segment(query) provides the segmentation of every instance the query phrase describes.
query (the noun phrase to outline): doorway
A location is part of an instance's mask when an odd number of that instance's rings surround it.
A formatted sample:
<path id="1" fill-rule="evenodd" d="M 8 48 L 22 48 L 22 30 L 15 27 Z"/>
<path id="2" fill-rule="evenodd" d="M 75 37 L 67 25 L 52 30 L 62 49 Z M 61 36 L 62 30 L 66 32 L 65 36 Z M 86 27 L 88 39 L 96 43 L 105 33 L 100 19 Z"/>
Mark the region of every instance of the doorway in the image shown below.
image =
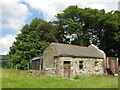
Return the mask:
<path id="1" fill-rule="evenodd" d="M 70 65 L 70 61 L 64 61 L 64 77 L 66 78 L 70 78 L 70 69 L 71 69 Z"/>
<path id="2" fill-rule="evenodd" d="M 30 64 L 30 69 L 35 70 L 39 70 L 40 66 L 39 67 L 40 63 L 40 60 L 33 60 Z"/>

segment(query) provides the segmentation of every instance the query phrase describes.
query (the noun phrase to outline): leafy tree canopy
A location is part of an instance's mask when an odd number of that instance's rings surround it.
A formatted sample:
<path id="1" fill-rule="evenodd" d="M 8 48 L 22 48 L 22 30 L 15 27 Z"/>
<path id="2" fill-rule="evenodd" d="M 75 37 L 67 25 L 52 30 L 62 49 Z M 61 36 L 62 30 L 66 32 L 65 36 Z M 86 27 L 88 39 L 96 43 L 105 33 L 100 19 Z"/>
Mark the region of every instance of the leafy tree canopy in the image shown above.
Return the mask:
<path id="1" fill-rule="evenodd" d="M 115 56 L 120 58 L 120 12 L 118 11 L 114 11 L 108 12 L 106 13 L 104 9 L 102 10 L 86 8 L 84 9 L 78 8 L 78 6 L 70 6 L 64 10 L 63 11 L 62 13 L 58 13 L 54 22 L 54 23 L 57 27 L 57 37 L 59 42 L 64 43 L 74 44 L 79 45 L 88 46 L 89 44 L 93 44 L 97 45 L 100 49 L 104 50 L 108 57 L 109 56 Z"/>
<path id="2" fill-rule="evenodd" d="M 10 48 L 9 57 L 9 65 L 14 66 L 18 65 L 17 66 L 21 69 L 24 69 L 27 65 L 28 62 L 31 58 L 39 55 L 42 54 L 46 47 L 52 42 L 57 42 L 62 43 L 73 44 L 83 46 L 87 46 L 91 44 L 95 44 L 96 45 L 105 52 L 107 56 L 115 56 L 120 58 L 120 13 L 119 11 L 115 11 L 107 12 L 107 14 L 103 8 L 103 10 L 93 9 L 88 8 L 82 9 L 77 6 L 70 6 L 64 10 L 63 11 L 63 12 L 57 14 L 56 19 L 55 21 L 49 23 L 41 19 L 37 18 L 33 19 L 31 23 L 29 25 L 27 24 L 22 28 L 21 33 L 17 35 L 16 40 Z"/>
<path id="3" fill-rule="evenodd" d="M 33 19 L 31 23 L 29 24 L 31 25 L 25 25 L 21 30 L 20 34 L 17 35 L 16 40 L 13 44 L 11 48 L 10 46 L 9 59 L 9 65 L 13 67 L 17 65 L 17 67 L 21 69 L 25 69 L 26 66 L 27 68 L 28 62 L 31 58 L 32 58 L 36 56 L 38 56 L 43 53 L 43 52 L 45 49 L 49 44 L 49 43 L 53 42 L 57 42 L 57 40 L 55 36 L 56 30 L 55 32 L 55 28 L 52 24 L 45 21 L 41 19 L 37 18 L 36 18 L 34 19 Z"/>

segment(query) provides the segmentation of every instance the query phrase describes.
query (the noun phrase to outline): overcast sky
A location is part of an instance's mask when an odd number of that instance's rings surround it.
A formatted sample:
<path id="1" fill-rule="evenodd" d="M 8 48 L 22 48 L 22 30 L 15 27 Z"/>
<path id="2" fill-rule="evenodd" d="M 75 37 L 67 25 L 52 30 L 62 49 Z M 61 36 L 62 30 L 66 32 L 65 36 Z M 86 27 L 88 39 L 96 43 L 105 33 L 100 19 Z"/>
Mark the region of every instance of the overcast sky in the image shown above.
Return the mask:
<path id="1" fill-rule="evenodd" d="M 7 54 L 9 50 L 9 48 L 15 40 L 15 36 L 20 32 L 20 30 L 26 23 L 29 24 L 33 18 L 38 17 L 48 21 L 53 20 L 54 20 L 56 14 L 60 12 L 70 5 L 77 5 L 81 8 L 90 7 L 90 8 L 103 9 L 107 12 L 114 10 L 118 10 L 118 1 L 120 1 L 120 0 L 0 0 L 0 54 Z"/>

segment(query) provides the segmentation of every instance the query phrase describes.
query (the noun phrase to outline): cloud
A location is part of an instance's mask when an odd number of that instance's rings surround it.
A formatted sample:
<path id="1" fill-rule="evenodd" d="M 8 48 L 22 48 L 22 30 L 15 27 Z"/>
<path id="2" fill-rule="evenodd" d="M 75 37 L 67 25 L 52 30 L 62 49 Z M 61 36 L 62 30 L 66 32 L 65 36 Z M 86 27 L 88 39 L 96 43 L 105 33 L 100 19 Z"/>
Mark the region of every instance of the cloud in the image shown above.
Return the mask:
<path id="1" fill-rule="evenodd" d="M 103 9 L 104 9 L 108 12 L 112 11 L 113 10 L 118 10 L 118 1 L 116 0 L 117 1 L 113 0 L 106 1 L 102 0 L 98 0 L 97 2 L 90 2 L 92 3 L 88 2 L 90 3 L 89 6 L 90 7 L 94 9 L 100 9 L 98 10 Z M 101 1 L 102 1 L 102 2 L 101 3 Z"/>
<path id="2" fill-rule="evenodd" d="M 48 21 L 50 20 L 54 20 L 55 17 L 53 16 L 57 15 L 57 13 L 61 12 L 70 5 L 77 5 L 81 8 L 90 7 L 90 8 L 105 9 L 107 11 L 117 10 L 118 8 L 118 1 L 120 0 L 108 0 L 110 1 L 102 0 L 0 0 L 0 29 L 0 33 L 3 28 L 3 30 L 5 29 L 9 31 L 12 30 L 13 33 L 16 29 L 19 33 L 20 28 L 25 24 L 25 21 L 29 15 L 32 15 L 29 13 L 29 9 L 26 4 L 27 4 L 32 8 L 36 9 L 36 10 L 44 15 L 44 19 Z M 1 38 L 0 39 L 0 52 L 1 54 L 5 54 L 8 53 L 9 49 L 9 48 L 15 40 L 15 35 L 7 35 Z M 34 17 L 34 12 L 33 15 Z M 23 2 L 20 2 L 21 1 Z"/>
<path id="3" fill-rule="evenodd" d="M 49 0 L 51 1 L 45 0 L 25 0 L 26 3 L 31 7 L 39 11 L 40 12 L 42 12 L 44 16 L 44 19 L 48 21 L 51 20 L 52 20 L 56 17 L 53 16 L 58 15 L 56 14 L 60 12 L 70 5 L 77 5 L 81 8 L 87 7 L 99 9 L 105 9 L 107 11 L 117 10 L 118 9 L 117 4 L 119 0 L 111 0 L 107 1 L 103 0 Z"/>
<path id="4" fill-rule="evenodd" d="M 7 35 L 4 37 L 0 38 L 0 54 L 4 54 L 3 55 L 8 53 L 9 49 L 9 48 L 15 40 L 16 35 Z"/>
<path id="5" fill-rule="evenodd" d="M 2 23 L 0 23 L 0 29 L 16 30 L 18 30 L 25 24 L 25 20 L 28 15 L 30 14 L 28 10 L 28 7 L 24 4 L 19 2 L 19 0 L 0 0 L 0 20 L 2 20 Z"/>
<path id="6" fill-rule="evenodd" d="M 44 0 L 25 0 L 25 2 L 31 6 L 33 8 L 39 11 L 40 12 L 42 12 L 44 16 L 45 20 L 50 21 L 48 20 L 53 20 L 55 15 L 58 15 L 56 14 L 60 12 L 70 5 L 76 5 L 78 2 L 82 7 L 82 3 L 81 5 L 80 2 L 77 0 L 68 0 L 70 1 L 62 0 L 50 0 L 52 1 Z"/>

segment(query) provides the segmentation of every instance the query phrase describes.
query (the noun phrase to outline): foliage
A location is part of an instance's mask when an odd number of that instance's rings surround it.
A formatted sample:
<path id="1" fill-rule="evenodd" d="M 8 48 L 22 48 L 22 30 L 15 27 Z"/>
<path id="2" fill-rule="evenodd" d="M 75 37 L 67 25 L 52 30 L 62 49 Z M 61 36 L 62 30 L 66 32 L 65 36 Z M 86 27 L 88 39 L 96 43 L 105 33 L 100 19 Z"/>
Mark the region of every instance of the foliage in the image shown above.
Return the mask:
<path id="1" fill-rule="evenodd" d="M 2 72 L 2 77 L 1 76 L 0 78 L 2 78 L 2 84 L 2 88 L 118 88 L 118 77 L 112 76 L 80 76 L 78 79 L 72 80 L 62 78 L 54 77 L 55 76 L 51 77 L 35 77 L 28 74 L 27 71 L 23 70 L 25 71 L 19 71 L 19 70 L 17 71 L 9 69 L 3 69 Z"/>
<path id="2" fill-rule="evenodd" d="M 119 39 L 120 35 L 119 33 L 120 31 L 120 12 L 116 11 L 112 12 L 114 11 L 107 13 L 104 17 L 104 32 L 103 37 L 101 37 L 100 49 L 101 47 L 105 52 L 107 55 L 108 56 L 114 56 L 119 57 L 120 60 L 120 47 L 119 49 L 120 45 L 120 37 Z"/>
<path id="3" fill-rule="evenodd" d="M 107 56 L 115 56 L 120 58 L 120 13 L 119 11 L 115 11 L 107 12 L 107 13 L 103 10 L 93 9 L 87 8 L 83 9 L 79 8 L 76 6 L 70 6 L 64 10 L 63 11 L 62 13 L 58 13 L 54 22 L 57 28 L 57 37 L 59 42 L 64 43 L 74 44 L 82 46 L 87 46 L 90 44 L 94 44 L 96 45 L 105 52 Z"/>
<path id="4" fill-rule="evenodd" d="M 33 19 L 31 23 L 29 24 L 31 25 L 26 25 L 22 28 L 21 33 L 17 35 L 16 40 L 13 44 L 11 48 L 10 46 L 9 59 L 8 64 L 12 67 L 18 66 L 16 67 L 20 69 L 25 69 L 27 66 L 30 59 L 36 56 L 38 56 L 43 53 L 43 52 L 49 44 L 49 43 L 54 42 L 58 41 L 57 40 L 55 37 L 55 30 L 53 25 L 41 19 L 37 18 Z"/>
<path id="5" fill-rule="evenodd" d="M 54 22 L 49 22 L 49 23 L 41 19 L 37 18 L 33 19 L 31 23 L 29 25 L 27 24 L 23 27 L 20 33 L 20 34 L 17 35 L 16 40 L 10 48 L 9 57 L 9 65 L 13 67 L 16 66 L 21 69 L 23 69 L 28 66 L 27 65 L 28 61 L 32 58 L 41 54 L 42 54 L 46 47 L 52 42 L 57 42 L 62 43 L 73 44 L 83 46 L 87 46 L 91 44 L 95 44 L 96 45 L 105 52 L 107 56 L 112 56 L 119 57 L 119 58 L 120 60 L 120 13 L 119 11 L 115 11 L 107 12 L 106 14 L 105 10 L 92 9 L 88 8 L 83 8 L 85 9 L 80 8 L 77 6 L 70 6 L 64 10 L 60 13 L 58 13 Z M 120 63 L 120 61 L 119 59 L 119 63 Z"/>

